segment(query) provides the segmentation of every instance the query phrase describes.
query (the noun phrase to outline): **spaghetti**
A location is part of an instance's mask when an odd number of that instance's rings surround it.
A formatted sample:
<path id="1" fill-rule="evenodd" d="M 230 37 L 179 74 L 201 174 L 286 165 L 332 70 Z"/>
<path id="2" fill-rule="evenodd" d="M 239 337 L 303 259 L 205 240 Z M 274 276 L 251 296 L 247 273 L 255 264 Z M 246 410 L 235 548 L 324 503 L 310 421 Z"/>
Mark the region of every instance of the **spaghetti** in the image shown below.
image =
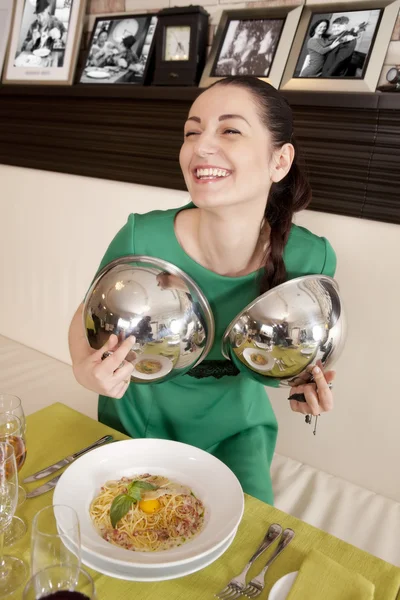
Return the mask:
<path id="1" fill-rule="evenodd" d="M 101 535 L 106 541 L 129 550 L 149 552 L 165 550 L 179 546 L 188 541 L 201 531 L 204 521 L 204 506 L 188 487 L 173 482 L 165 477 L 147 474 L 131 478 L 124 477 L 117 481 L 109 481 L 105 483 L 100 492 L 93 501 L 89 510 L 91 518 Z M 118 522 L 115 528 L 112 527 L 110 515 L 111 505 L 116 497 L 128 493 L 128 486 L 134 481 L 141 481 L 153 484 L 157 488 L 150 491 L 144 491 L 140 500 L 132 505 L 127 513 Z"/>

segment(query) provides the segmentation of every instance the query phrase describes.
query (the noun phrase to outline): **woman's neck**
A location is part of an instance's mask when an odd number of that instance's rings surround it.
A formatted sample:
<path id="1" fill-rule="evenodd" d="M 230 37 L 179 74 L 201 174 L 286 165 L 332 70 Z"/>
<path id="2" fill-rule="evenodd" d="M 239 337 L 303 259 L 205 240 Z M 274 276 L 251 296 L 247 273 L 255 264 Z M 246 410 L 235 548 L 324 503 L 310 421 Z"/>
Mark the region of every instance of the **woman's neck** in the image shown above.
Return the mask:
<path id="1" fill-rule="evenodd" d="M 242 206 L 238 207 L 233 206 L 219 211 L 211 211 L 204 209 L 192 209 L 183 211 L 178 214 L 179 219 L 176 224 L 176 234 L 179 242 L 185 251 L 197 262 L 203 266 L 221 275 L 234 277 L 245 275 L 258 269 L 263 263 L 268 244 L 269 234 L 269 227 L 264 225 L 264 207 L 257 209 L 249 208 L 245 212 Z"/>

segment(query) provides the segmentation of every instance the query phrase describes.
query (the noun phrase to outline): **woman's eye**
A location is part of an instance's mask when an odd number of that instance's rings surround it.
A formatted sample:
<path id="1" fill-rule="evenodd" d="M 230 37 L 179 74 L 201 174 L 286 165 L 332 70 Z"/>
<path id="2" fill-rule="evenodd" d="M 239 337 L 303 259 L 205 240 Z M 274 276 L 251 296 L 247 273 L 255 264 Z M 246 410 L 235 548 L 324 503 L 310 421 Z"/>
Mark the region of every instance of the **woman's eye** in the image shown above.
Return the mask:
<path id="1" fill-rule="evenodd" d="M 224 133 L 231 134 L 240 134 L 240 132 L 239 131 L 234 129 L 229 128 L 224 130 Z"/>
<path id="2" fill-rule="evenodd" d="M 185 135 L 186 138 L 189 137 L 193 135 L 197 135 L 200 133 L 193 131 L 188 131 L 190 132 L 186 132 Z"/>

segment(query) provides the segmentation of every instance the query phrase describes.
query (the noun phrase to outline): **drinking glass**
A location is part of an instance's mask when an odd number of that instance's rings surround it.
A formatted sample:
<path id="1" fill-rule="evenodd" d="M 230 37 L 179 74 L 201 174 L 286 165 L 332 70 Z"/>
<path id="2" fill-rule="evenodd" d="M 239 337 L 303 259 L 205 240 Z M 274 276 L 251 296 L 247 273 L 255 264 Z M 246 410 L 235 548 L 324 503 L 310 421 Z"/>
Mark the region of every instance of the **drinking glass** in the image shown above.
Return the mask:
<path id="1" fill-rule="evenodd" d="M 33 520 L 32 526 L 31 549 L 31 571 L 32 575 L 50 566 L 69 565 L 79 569 L 81 562 L 81 551 L 80 528 L 77 514 L 73 508 L 63 505 L 50 505 L 38 511 Z"/>
<path id="2" fill-rule="evenodd" d="M 27 572 L 25 565 L 19 558 L 8 555 L 4 555 L 4 532 L 10 525 L 17 505 L 18 493 L 18 473 L 14 448 L 10 443 L 0 442 L 0 598 L 3 598 L 17 589 L 25 579 Z"/>
<path id="3" fill-rule="evenodd" d="M 9 442 L 14 448 L 15 458 L 18 472 L 25 462 L 26 458 L 25 431 L 20 419 L 14 414 L 8 412 L 0 413 L 0 442 Z M 10 546 L 23 537 L 26 532 L 26 525 L 23 520 L 18 517 L 14 516 L 8 528 L 4 533 L 4 542 L 6 546 Z M 17 506 L 18 504 L 18 498 L 20 494 L 20 487 L 18 487 Z"/>
<path id="4" fill-rule="evenodd" d="M 24 434 L 26 434 L 26 420 L 21 400 L 18 396 L 11 394 L 0 392 L 0 413 L 11 413 L 15 415 L 20 419 Z M 11 526 L 5 536 L 5 546 L 10 545 L 20 538 L 18 534 L 18 530 L 25 525 L 21 525 L 22 519 L 15 517 Z M 19 483 L 19 489 L 17 509 L 26 501 L 26 491 Z"/>
<path id="5" fill-rule="evenodd" d="M 96 594 L 93 580 L 87 572 L 82 569 L 72 565 L 59 565 L 48 567 L 36 573 L 27 584 L 23 593 L 23 600 L 38 600 L 42 598 L 58 600 L 96 600 Z"/>
<path id="6" fill-rule="evenodd" d="M 11 413 L 17 416 L 20 419 L 25 435 L 26 431 L 26 421 L 24 412 L 21 400 L 18 396 L 6 393 L 0 392 L 0 413 L 5 413 L 3 412 Z"/>

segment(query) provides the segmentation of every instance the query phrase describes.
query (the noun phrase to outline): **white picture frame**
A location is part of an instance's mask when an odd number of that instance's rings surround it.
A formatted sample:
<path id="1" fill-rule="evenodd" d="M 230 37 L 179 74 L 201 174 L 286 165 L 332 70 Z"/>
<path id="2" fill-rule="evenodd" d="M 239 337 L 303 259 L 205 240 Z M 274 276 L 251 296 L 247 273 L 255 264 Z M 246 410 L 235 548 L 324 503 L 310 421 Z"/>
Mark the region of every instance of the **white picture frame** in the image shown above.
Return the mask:
<path id="1" fill-rule="evenodd" d="M 269 21 L 274 22 L 283 21 L 278 38 L 273 47 L 271 61 L 266 75 L 256 73 L 250 68 L 238 69 L 238 74 L 255 75 L 278 89 L 282 77 L 303 8 L 303 3 L 300 3 L 288 6 L 232 10 L 223 11 L 213 43 L 212 48 L 200 81 L 199 87 L 206 87 L 227 75 L 236 74 L 227 72 L 222 76 L 215 75 L 218 70 L 218 63 L 222 56 L 230 30 L 231 24 L 237 22 L 245 27 L 247 23 L 260 23 L 260 31 L 264 22 L 267 30 Z M 262 43 L 257 42 L 259 51 Z"/>
<path id="2" fill-rule="evenodd" d="M 375 92 L 400 7 L 400 0 L 358 0 L 350 2 L 337 2 L 305 5 L 280 86 L 280 90 L 307 91 L 358 92 Z M 333 22 L 339 20 L 348 14 L 349 26 L 354 33 L 353 25 L 357 22 L 357 15 L 360 21 L 371 14 L 371 28 L 366 48 L 357 53 L 357 44 L 351 58 L 353 68 L 330 70 L 325 68 L 325 62 L 320 74 L 304 70 L 304 66 L 299 72 L 299 65 L 306 50 L 306 46 L 313 34 L 312 28 L 317 19 L 321 21 L 325 16 L 329 24 L 327 34 L 329 40 L 329 35 Z M 379 21 L 374 21 L 375 15 L 380 10 Z M 362 38 L 363 32 L 357 36 L 356 45 Z M 367 28 L 370 26 L 370 22 L 364 20 Z"/>
<path id="3" fill-rule="evenodd" d="M 14 15 L 3 75 L 2 83 L 23 84 L 72 85 L 77 61 L 82 32 L 86 4 L 86 0 L 16 0 Z M 42 22 L 43 16 L 47 12 L 47 22 Z"/>

